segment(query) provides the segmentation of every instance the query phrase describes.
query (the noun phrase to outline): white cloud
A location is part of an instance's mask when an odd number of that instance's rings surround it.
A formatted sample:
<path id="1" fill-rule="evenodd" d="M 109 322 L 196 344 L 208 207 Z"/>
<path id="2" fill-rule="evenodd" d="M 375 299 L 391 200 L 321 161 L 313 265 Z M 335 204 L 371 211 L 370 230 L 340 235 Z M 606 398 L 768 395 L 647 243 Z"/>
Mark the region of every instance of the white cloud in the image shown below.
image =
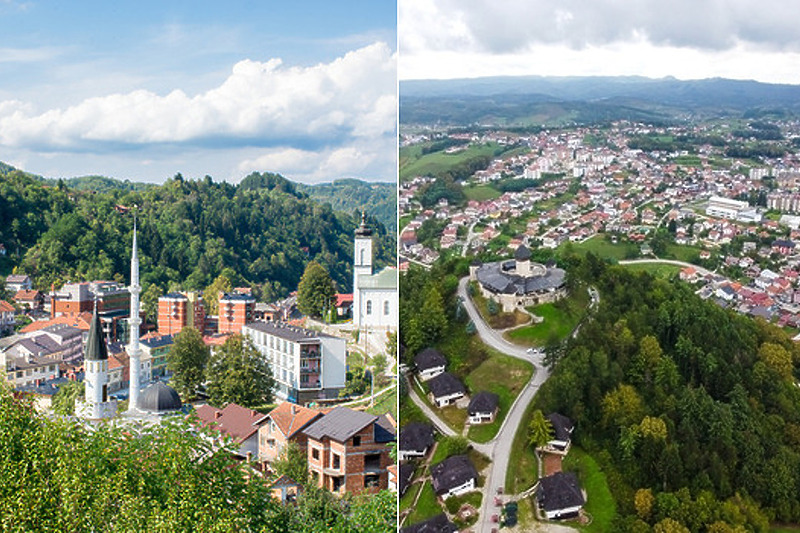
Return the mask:
<path id="1" fill-rule="evenodd" d="M 630 74 L 703 78 L 713 76 L 758 79 L 762 81 L 800 83 L 800 37 L 793 8 L 780 0 L 742 0 L 699 2 L 693 0 L 620 2 L 616 0 L 567 0 L 556 3 L 545 0 L 509 0 L 502 2 L 483 0 L 403 0 L 399 5 L 400 62 L 398 75 L 402 79 L 473 77 L 496 75 L 607 75 Z"/>
<path id="2" fill-rule="evenodd" d="M 376 43 L 348 53 L 332 62 L 306 67 L 284 66 L 279 58 L 266 61 L 243 60 L 234 65 L 228 78 L 217 88 L 192 96 L 177 88 L 164 96 L 145 90 L 88 98 L 73 106 L 34 112 L 31 106 L 15 101 L 0 102 L 0 143 L 9 147 L 37 147 L 41 150 L 74 151 L 102 151 L 104 144 L 140 145 L 175 143 L 235 146 L 284 145 L 290 142 L 302 150 L 304 146 L 340 146 L 362 137 L 389 134 L 395 129 L 396 57 L 384 43 Z"/>

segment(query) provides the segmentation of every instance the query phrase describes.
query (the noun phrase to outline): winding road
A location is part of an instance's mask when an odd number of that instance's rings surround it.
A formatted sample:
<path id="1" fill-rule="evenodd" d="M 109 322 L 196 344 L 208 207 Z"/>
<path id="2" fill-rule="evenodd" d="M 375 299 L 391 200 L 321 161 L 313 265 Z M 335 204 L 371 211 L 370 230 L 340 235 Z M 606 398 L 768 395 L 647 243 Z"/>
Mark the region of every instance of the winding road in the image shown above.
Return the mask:
<path id="1" fill-rule="evenodd" d="M 504 489 L 515 432 L 522 422 L 525 411 L 534 398 L 540 387 L 549 377 L 550 373 L 543 361 L 544 354 L 531 355 L 525 348 L 511 343 L 504 339 L 501 334 L 486 324 L 468 294 L 467 289 L 469 278 L 465 277 L 459 281 L 458 294 L 482 341 L 487 345 L 505 354 L 532 363 L 535 370 L 530 380 L 515 400 L 494 439 L 484 444 L 472 443 L 473 448 L 490 457 L 491 462 L 484 486 L 482 504 L 479 521 L 475 526 L 476 531 L 488 533 L 497 525 L 491 522 L 491 514 L 499 514 L 499 510 L 494 505 L 494 496 L 498 493 L 498 489 Z M 416 393 L 414 387 L 410 387 L 410 397 L 423 411 L 437 428 L 445 435 L 455 434 Z M 595 288 L 589 287 L 589 293 L 591 298 L 590 309 L 595 308 L 599 300 L 599 295 Z M 572 334 L 577 333 L 580 324 Z"/>

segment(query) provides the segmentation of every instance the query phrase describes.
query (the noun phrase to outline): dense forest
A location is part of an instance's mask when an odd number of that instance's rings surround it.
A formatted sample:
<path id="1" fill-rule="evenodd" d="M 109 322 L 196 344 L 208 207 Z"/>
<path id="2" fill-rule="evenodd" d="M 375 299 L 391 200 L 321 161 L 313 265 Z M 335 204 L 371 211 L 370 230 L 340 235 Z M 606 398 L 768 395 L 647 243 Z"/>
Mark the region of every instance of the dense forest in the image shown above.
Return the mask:
<path id="1" fill-rule="evenodd" d="M 0 180 L 0 241 L 8 252 L 0 261 L 0 273 L 7 274 L 14 267 L 32 277 L 37 288 L 44 289 L 70 280 L 127 279 L 133 226 L 132 207 L 138 206 L 141 276 L 145 289 L 154 284 L 161 292 L 177 288 L 204 289 L 224 271 L 232 282 L 252 285 L 260 297 L 267 299 L 283 296 L 295 289 L 307 263 L 313 259 L 326 267 L 340 290 L 351 291 L 353 232 L 361 219 L 356 211 L 345 213 L 333 210 L 329 204 L 319 204 L 297 190 L 295 184 L 276 174 L 251 174 L 237 186 L 224 182 L 214 182 L 210 176 L 198 181 L 186 180 L 179 174 L 162 185 L 137 189 L 133 187 L 104 187 L 104 191 L 71 189 L 65 181 L 45 182 L 21 171 L 9 170 Z M 375 230 L 377 266 L 394 263 L 395 237 L 373 216 L 367 220 Z"/>
<path id="2" fill-rule="evenodd" d="M 693 531 L 734 531 L 719 525 L 744 526 L 749 530 L 766 531 L 769 520 L 800 521 L 800 390 L 796 384 L 800 350 L 780 328 L 737 314 L 697 297 L 689 285 L 654 278 L 646 273 L 635 274 L 620 267 L 608 265 L 590 254 L 584 261 L 573 257 L 571 271 L 599 289 L 602 298 L 594 317 L 562 351 L 548 354 L 556 369 L 536 398 L 543 411 L 560 411 L 576 421 L 575 436 L 581 445 L 601 459 L 620 512 L 616 531 L 649 531 L 651 525 L 670 519 Z"/>
<path id="3" fill-rule="evenodd" d="M 364 209 L 368 215 L 373 216 L 386 227 L 388 233 L 393 234 L 397 232 L 397 183 L 375 182 L 366 182 L 356 179 L 342 179 L 327 183 L 323 183 L 311 185 L 297 184 L 297 191 L 306 194 L 312 199 L 320 203 L 329 203 L 334 210 L 349 212 L 360 209 Z"/>

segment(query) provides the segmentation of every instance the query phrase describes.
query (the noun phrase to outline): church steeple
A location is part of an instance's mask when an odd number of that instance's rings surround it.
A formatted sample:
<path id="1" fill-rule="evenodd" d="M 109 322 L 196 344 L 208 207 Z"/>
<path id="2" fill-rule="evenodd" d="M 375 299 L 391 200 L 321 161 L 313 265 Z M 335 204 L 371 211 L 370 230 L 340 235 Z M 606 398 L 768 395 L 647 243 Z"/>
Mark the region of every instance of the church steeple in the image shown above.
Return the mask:
<path id="1" fill-rule="evenodd" d="M 90 420 L 98 420 L 114 416 L 116 409 L 116 402 L 108 400 L 108 352 L 102 326 L 97 309 L 97 302 L 95 301 L 94 310 L 84 354 L 85 386 L 85 392 L 84 401 L 76 405 L 76 414 Z"/>
<path id="2" fill-rule="evenodd" d="M 136 212 L 134 209 L 134 225 L 131 264 L 131 284 L 129 288 L 130 295 L 129 342 L 127 349 L 130 360 L 129 401 L 128 413 L 133 413 L 137 411 L 141 381 L 141 363 L 140 359 L 141 351 L 139 341 L 141 319 L 140 314 L 140 296 L 141 288 L 139 284 L 139 266 L 137 240 Z"/>

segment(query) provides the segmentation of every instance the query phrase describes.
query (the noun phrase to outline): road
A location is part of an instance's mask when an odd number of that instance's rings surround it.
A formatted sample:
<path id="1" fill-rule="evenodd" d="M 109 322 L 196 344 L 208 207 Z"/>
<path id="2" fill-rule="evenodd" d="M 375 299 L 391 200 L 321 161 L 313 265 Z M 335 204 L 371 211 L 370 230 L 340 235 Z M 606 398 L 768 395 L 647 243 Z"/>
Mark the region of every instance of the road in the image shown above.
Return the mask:
<path id="1" fill-rule="evenodd" d="M 467 293 L 468 277 L 460 280 L 458 293 L 482 341 L 489 346 L 508 355 L 531 362 L 535 368 L 535 372 L 525 388 L 513 403 L 502 425 L 495 438 L 483 447 L 492 460 L 484 487 L 482 506 L 479 521 L 476 525 L 476 530 L 487 533 L 491 532 L 493 525 L 490 517 L 497 509 L 494 505 L 494 497 L 499 487 L 504 489 L 515 432 L 522 422 L 525 411 L 539 389 L 549 376 L 549 371 L 542 362 L 543 354 L 533 358 L 526 349 L 510 343 L 484 322 Z"/>

